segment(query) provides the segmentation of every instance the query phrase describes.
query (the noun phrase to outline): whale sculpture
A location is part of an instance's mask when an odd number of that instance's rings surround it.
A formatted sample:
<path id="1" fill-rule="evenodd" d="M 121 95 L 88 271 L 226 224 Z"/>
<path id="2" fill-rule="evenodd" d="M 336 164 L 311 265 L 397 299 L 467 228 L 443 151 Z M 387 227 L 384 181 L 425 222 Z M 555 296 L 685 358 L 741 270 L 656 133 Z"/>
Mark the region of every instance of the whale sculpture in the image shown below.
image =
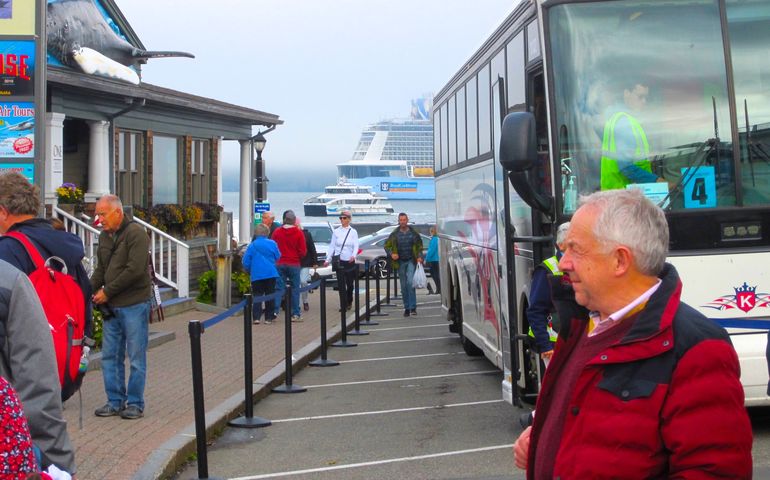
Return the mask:
<path id="1" fill-rule="evenodd" d="M 107 22 L 93 0 L 58 0 L 47 4 L 47 52 L 63 64 L 90 74 L 94 74 L 123 80 L 138 84 L 139 78 L 135 71 L 129 67 L 142 60 L 164 57 L 195 57 L 190 53 L 174 51 L 148 51 L 135 47 L 118 35 Z"/>

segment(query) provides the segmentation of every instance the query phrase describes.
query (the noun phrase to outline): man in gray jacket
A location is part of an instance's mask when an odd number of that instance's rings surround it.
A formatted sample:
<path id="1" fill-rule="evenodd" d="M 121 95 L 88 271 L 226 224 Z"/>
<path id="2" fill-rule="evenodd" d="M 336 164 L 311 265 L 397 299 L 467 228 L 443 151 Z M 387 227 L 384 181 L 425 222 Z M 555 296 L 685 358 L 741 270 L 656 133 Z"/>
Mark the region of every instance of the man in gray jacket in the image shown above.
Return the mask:
<path id="1" fill-rule="evenodd" d="M 18 394 L 28 421 L 33 442 L 41 450 L 43 467 L 53 464 L 71 474 L 75 473 L 74 451 L 71 445 L 62 413 L 61 394 L 53 343 L 48 323 L 37 295 L 27 275 L 5 261 L 0 260 L 0 375 L 10 382 Z"/>
<path id="2" fill-rule="evenodd" d="M 124 419 L 137 419 L 142 417 L 145 408 L 144 393 L 146 378 L 146 353 L 148 344 L 151 285 L 148 271 L 149 239 L 145 229 L 125 216 L 120 199 L 114 195 L 105 195 L 97 202 L 95 212 L 103 226 L 97 251 L 98 264 L 90 280 L 94 293 L 93 302 L 102 313 L 103 319 L 102 371 L 107 403 L 95 411 L 95 416 L 104 417 L 119 415 Z M 124 362 L 127 353 L 130 361 L 130 374 L 126 385 Z"/>

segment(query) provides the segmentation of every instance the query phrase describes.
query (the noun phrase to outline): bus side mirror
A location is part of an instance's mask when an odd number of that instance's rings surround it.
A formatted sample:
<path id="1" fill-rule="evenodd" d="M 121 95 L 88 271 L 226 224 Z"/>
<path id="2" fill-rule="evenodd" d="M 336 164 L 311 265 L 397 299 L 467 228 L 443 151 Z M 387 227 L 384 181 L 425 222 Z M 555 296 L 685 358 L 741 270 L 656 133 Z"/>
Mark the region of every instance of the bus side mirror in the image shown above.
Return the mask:
<path id="1" fill-rule="evenodd" d="M 508 171 L 508 177 L 516 193 L 531 207 L 552 216 L 553 200 L 551 196 L 538 193 L 533 183 L 530 179 L 530 173 L 537 164 L 537 157 L 535 127 L 535 116 L 528 112 L 515 112 L 509 114 L 504 118 L 501 131 L 500 150 L 500 156 L 499 160 L 503 168 Z"/>

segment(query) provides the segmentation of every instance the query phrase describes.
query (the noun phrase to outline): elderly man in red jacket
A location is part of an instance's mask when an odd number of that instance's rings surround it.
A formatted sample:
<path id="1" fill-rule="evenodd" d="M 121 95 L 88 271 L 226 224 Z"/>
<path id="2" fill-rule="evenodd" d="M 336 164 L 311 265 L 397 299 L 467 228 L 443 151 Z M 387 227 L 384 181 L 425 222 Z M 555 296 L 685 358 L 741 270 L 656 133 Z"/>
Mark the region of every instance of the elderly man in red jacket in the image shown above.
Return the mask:
<path id="1" fill-rule="evenodd" d="M 296 322 L 301 321 L 300 298 L 300 282 L 301 260 L 305 255 L 307 251 L 305 237 L 301 229 L 295 225 L 296 221 L 295 213 L 290 209 L 283 213 L 283 225 L 275 230 L 271 237 L 277 244 L 281 255 L 276 265 L 279 275 L 276 285 L 277 290 L 283 289 L 287 282 L 291 284 L 292 290 L 291 300 L 292 312 L 291 321 Z M 279 309 L 276 309 L 276 317 Z"/>
<path id="2" fill-rule="evenodd" d="M 747 479 L 752 477 L 752 431 L 744 405 L 738 359 L 726 331 L 680 300 L 682 284 L 673 266 L 665 263 L 669 237 L 665 214 L 637 189 L 598 192 L 586 197 L 572 219 L 559 269 L 569 276 L 575 301 L 586 309 L 573 308 L 563 319 L 556 351 L 545 376 L 533 424 L 522 433 L 513 448 L 516 466 L 526 469 L 528 479 L 683 478 L 720 478 Z M 555 304 L 567 312 L 563 299 L 555 299 Z"/>

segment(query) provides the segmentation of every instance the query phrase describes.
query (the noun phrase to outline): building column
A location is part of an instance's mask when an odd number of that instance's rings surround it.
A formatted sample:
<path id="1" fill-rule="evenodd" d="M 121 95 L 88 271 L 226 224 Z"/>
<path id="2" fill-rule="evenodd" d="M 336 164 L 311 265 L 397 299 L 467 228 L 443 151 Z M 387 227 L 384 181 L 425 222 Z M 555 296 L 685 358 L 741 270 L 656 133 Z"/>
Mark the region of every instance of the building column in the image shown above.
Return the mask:
<path id="1" fill-rule="evenodd" d="M 95 201 L 104 194 L 110 193 L 109 168 L 110 157 L 109 152 L 109 127 L 110 123 L 106 121 L 99 120 L 87 122 L 90 128 L 89 155 L 88 167 L 89 171 L 88 180 L 89 186 L 86 196 L 86 201 Z"/>
<path id="2" fill-rule="evenodd" d="M 221 137 L 217 137 L 217 149 L 216 156 L 217 160 L 216 177 L 217 178 L 216 185 L 217 203 L 223 206 L 223 189 L 222 166 L 224 157 L 223 156 L 223 149 L 224 137 L 219 136 Z"/>
<path id="3" fill-rule="evenodd" d="M 239 234 L 238 239 L 240 244 L 249 243 L 251 239 L 251 230 L 253 222 L 253 205 L 251 161 L 251 144 L 250 140 L 240 140 L 240 194 L 239 198 L 240 202 L 239 221 Z"/>
<path id="4" fill-rule="evenodd" d="M 63 182 L 63 122 L 66 116 L 61 113 L 52 112 L 46 114 L 46 126 L 45 133 L 46 137 L 45 170 L 43 191 L 46 204 L 57 204 L 56 190 Z"/>

